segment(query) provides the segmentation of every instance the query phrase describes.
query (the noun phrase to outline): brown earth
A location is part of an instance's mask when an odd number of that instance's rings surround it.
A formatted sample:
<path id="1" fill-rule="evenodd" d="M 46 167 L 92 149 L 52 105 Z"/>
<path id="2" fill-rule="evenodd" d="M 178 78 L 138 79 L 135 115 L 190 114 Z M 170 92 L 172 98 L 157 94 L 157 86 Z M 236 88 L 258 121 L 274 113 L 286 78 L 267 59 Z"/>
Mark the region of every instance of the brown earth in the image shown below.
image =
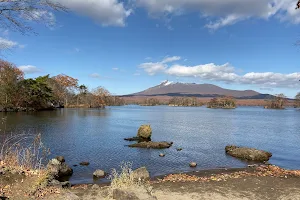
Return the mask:
<path id="1" fill-rule="evenodd" d="M 224 169 L 200 171 L 184 174 L 172 174 L 151 180 L 148 186 L 153 196 L 160 200 L 188 200 L 193 199 L 206 200 L 235 200 L 239 199 L 250 200 L 260 199 L 277 200 L 300 200 L 300 171 L 288 171 L 275 166 L 261 166 L 257 167 L 242 169 Z M 45 197 L 29 196 L 27 195 L 33 184 L 36 181 L 34 177 L 25 178 L 22 175 L 11 176 L 8 178 L 2 175 L 0 177 L 1 191 L 12 199 L 20 200 L 33 199 L 45 199 L 54 200 L 73 199 L 71 200 L 80 199 L 89 200 L 108 199 L 108 185 L 78 185 L 74 186 L 69 189 L 62 189 L 48 188 L 39 194 L 45 194 Z M 139 188 L 134 188 L 134 191 L 140 195 L 146 192 Z"/>

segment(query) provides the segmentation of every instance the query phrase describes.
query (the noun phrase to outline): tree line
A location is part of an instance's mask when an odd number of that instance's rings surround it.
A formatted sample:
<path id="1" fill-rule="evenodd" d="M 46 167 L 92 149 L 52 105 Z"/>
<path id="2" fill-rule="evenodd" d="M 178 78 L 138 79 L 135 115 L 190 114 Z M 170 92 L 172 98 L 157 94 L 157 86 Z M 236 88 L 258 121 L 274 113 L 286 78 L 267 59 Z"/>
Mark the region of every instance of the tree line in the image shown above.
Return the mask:
<path id="1" fill-rule="evenodd" d="M 0 59 L 0 110 L 5 111 L 35 110 L 51 109 L 57 107 L 89 107 L 96 108 L 103 107 L 107 105 L 122 105 L 125 103 L 123 99 L 111 95 L 109 91 L 102 87 L 98 87 L 94 89 L 90 90 L 87 86 L 78 84 L 78 79 L 72 77 L 64 74 L 60 74 L 56 76 L 50 77 L 50 75 L 40 76 L 36 78 L 29 78 L 25 79 L 23 72 L 12 63 Z"/>

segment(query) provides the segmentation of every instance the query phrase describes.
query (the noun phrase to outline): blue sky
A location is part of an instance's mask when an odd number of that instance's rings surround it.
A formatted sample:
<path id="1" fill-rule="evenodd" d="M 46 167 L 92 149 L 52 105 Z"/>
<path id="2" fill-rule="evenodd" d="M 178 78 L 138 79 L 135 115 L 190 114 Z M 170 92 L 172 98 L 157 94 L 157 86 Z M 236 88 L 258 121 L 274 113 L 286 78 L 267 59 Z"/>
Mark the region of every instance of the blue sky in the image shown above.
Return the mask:
<path id="1" fill-rule="evenodd" d="M 48 74 L 52 76 L 63 73 L 79 79 L 80 83 L 92 88 L 102 85 L 114 94 L 127 94 L 140 91 L 157 84 L 166 79 L 176 82 L 210 83 L 230 89 L 252 89 L 264 93 L 278 94 L 283 93 L 290 97 L 295 96 L 300 90 L 300 47 L 294 45 L 300 37 L 300 10 L 295 10 L 296 0 L 225 0 L 221 2 L 214 0 L 187 0 L 183 2 L 178 0 L 133 0 L 129 1 L 107 0 L 73 0 L 56 0 L 71 9 L 68 13 L 60 13 L 48 11 L 55 26 L 50 28 L 41 24 L 31 24 L 38 35 L 25 35 L 8 30 L 1 30 L 0 37 L 0 48 L 2 43 L 10 44 L 11 49 L 2 51 L 2 57 L 14 63 L 26 73 L 26 77 L 36 77 L 40 75 Z"/>

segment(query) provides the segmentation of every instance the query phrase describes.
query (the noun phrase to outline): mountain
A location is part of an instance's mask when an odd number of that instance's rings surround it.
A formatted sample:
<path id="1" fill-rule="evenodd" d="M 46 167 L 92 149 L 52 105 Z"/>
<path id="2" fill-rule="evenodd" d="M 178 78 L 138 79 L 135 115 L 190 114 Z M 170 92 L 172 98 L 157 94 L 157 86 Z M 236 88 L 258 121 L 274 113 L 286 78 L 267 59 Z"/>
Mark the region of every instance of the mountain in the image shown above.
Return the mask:
<path id="1" fill-rule="evenodd" d="M 158 85 L 137 93 L 124 96 L 172 96 L 205 97 L 209 97 L 230 96 L 242 99 L 264 99 L 272 97 L 272 95 L 266 94 L 262 94 L 252 90 L 244 90 L 244 91 L 224 89 L 215 85 L 209 84 L 182 83 L 178 82 L 163 81 L 162 83 Z"/>

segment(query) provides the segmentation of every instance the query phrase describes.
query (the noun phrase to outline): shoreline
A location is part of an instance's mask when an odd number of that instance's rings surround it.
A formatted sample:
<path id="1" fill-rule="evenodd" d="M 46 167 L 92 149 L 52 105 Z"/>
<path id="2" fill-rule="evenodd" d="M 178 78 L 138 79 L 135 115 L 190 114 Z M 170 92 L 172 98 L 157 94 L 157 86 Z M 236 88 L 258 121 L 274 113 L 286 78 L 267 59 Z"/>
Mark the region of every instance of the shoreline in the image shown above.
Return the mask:
<path id="1" fill-rule="evenodd" d="M 136 185 L 131 183 L 129 185 L 118 187 L 112 186 L 111 182 L 96 184 L 74 184 L 62 189 L 53 186 L 49 186 L 35 192 L 33 197 L 30 193 L 32 190 L 32 185 L 37 183 L 35 182 L 41 178 L 32 175 L 26 176 L 19 174 L 12 174 L 8 173 L 0 175 L 0 191 L 6 196 L 12 199 L 32 199 L 32 197 L 55 200 L 72 199 L 82 199 L 86 200 L 97 199 L 110 199 L 107 195 L 111 196 L 114 190 L 122 191 L 121 195 L 133 195 L 138 196 L 142 193 L 148 197 L 152 196 L 157 200 L 171 200 L 175 199 L 182 200 L 198 199 L 219 200 L 244 199 L 248 200 L 257 199 L 277 199 L 278 196 L 286 195 L 293 197 L 288 199 L 298 199 L 300 195 L 299 191 L 300 187 L 300 170 L 286 170 L 274 165 L 258 164 L 254 164 L 247 167 L 237 168 L 224 168 L 197 170 L 189 172 L 185 172 L 173 174 L 172 173 L 153 177 L 148 181 L 144 181 L 140 182 Z M 145 198 L 137 198 L 142 200 Z"/>

